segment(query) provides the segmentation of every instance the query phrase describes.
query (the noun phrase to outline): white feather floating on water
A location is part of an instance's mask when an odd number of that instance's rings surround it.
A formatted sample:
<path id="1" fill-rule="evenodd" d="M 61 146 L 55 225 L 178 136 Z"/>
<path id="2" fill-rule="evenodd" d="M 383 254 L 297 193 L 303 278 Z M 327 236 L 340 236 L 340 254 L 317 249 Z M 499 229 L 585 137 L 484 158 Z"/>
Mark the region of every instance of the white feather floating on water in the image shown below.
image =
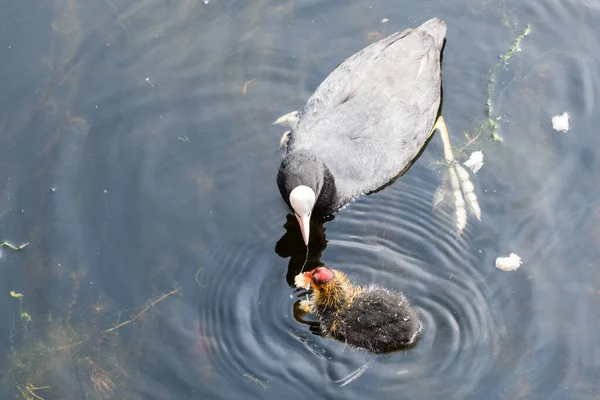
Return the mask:
<path id="1" fill-rule="evenodd" d="M 512 253 L 506 257 L 498 257 L 495 264 L 497 268 L 503 271 L 514 271 L 518 269 L 522 263 L 520 258 L 516 253 Z"/>
<path id="2" fill-rule="evenodd" d="M 472 153 L 467 161 L 462 164 L 472 170 L 475 175 L 479 170 L 480 170 L 484 163 L 483 160 L 483 153 L 480 151 L 476 151 Z"/>
<path id="3" fill-rule="evenodd" d="M 564 114 L 553 116 L 552 119 L 552 123 L 553 129 L 558 130 L 556 131 L 567 132 L 569 129 L 569 114 L 566 112 L 562 113 Z"/>

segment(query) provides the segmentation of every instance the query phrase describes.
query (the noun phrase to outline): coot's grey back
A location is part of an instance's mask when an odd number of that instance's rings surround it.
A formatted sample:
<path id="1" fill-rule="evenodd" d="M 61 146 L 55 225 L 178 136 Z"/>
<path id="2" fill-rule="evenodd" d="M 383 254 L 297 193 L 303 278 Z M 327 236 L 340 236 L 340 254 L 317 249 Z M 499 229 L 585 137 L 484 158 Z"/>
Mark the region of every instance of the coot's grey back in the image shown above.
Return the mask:
<path id="1" fill-rule="evenodd" d="M 417 155 L 426 141 L 435 121 L 440 103 L 441 80 L 440 59 L 446 31 L 445 23 L 435 17 L 416 28 L 396 33 L 369 46 L 349 58 L 337 67 L 322 83 L 308 101 L 301 113 L 288 142 L 288 152 L 304 149 L 310 150 L 323 160 L 335 178 L 339 199 L 349 199 L 380 188 L 399 174 Z"/>

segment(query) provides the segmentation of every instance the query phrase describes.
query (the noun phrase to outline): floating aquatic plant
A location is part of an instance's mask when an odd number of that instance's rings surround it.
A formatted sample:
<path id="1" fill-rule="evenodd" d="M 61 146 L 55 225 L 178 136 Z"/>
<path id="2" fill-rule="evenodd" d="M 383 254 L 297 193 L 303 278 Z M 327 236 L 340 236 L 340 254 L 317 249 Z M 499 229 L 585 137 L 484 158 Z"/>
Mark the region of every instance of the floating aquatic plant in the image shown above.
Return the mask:
<path id="1" fill-rule="evenodd" d="M 502 142 L 502 138 L 498 135 L 497 131 L 498 127 L 496 122 L 498 118 L 494 116 L 492 101 L 495 91 L 496 82 L 499 74 L 505 67 L 509 60 L 513 55 L 515 51 L 520 51 L 520 43 L 531 31 L 531 26 L 528 24 L 522 34 L 518 36 L 514 43 L 508 51 L 502 55 L 490 73 L 490 77 L 488 83 L 488 96 L 486 104 L 486 109 L 488 120 L 488 124 L 491 130 L 491 139 Z"/>
<path id="2" fill-rule="evenodd" d="M 10 296 L 17 299 L 17 313 L 22 321 L 27 323 L 32 321 L 31 317 L 28 313 L 23 311 L 23 295 L 22 293 L 18 293 L 14 291 L 10 291 Z"/>

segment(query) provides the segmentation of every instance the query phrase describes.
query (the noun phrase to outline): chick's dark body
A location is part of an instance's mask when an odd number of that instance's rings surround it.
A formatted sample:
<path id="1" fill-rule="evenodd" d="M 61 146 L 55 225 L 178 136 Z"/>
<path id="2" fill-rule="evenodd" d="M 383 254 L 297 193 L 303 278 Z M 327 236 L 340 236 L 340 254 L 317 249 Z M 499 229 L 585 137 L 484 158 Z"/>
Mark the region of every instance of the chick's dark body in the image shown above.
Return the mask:
<path id="1" fill-rule="evenodd" d="M 401 293 L 386 289 L 376 285 L 364 286 L 354 285 L 345 274 L 340 271 L 321 266 L 311 271 L 295 277 L 302 288 L 306 279 L 310 280 L 310 286 L 313 290 L 306 312 L 312 312 L 316 317 L 323 335 L 342 341 L 349 345 L 365 349 L 377 353 L 392 351 L 414 344 L 421 329 L 418 313 Z"/>
<path id="2" fill-rule="evenodd" d="M 378 354 L 394 350 L 412 344 L 420 330 L 420 325 L 418 313 L 409 304 L 405 297 L 400 293 L 395 292 L 376 286 L 371 286 L 361 291 L 354 299 L 351 304 L 336 311 L 325 307 L 317 307 L 316 313 L 324 333 L 329 333 L 334 338 L 353 346 L 363 348 Z"/>

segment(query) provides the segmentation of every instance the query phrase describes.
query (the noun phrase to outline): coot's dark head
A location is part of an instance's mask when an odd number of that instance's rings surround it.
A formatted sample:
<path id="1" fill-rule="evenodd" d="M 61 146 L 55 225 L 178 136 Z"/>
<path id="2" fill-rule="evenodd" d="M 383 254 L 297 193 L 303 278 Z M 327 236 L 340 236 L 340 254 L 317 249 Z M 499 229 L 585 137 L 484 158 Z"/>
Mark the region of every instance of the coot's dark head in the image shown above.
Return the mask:
<path id="1" fill-rule="evenodd" d="M 310 219 L 314 208 L 323 188 L 326 174 L 326 167 L 315 155 L 308 151 L 304 150 L 296 150 L 286 154 L 278 170 L 277 181 L 280 192 L 283 198 L 293 211 L 299 223 L 304 241 L 307 246 L 310 230 Z"/>

